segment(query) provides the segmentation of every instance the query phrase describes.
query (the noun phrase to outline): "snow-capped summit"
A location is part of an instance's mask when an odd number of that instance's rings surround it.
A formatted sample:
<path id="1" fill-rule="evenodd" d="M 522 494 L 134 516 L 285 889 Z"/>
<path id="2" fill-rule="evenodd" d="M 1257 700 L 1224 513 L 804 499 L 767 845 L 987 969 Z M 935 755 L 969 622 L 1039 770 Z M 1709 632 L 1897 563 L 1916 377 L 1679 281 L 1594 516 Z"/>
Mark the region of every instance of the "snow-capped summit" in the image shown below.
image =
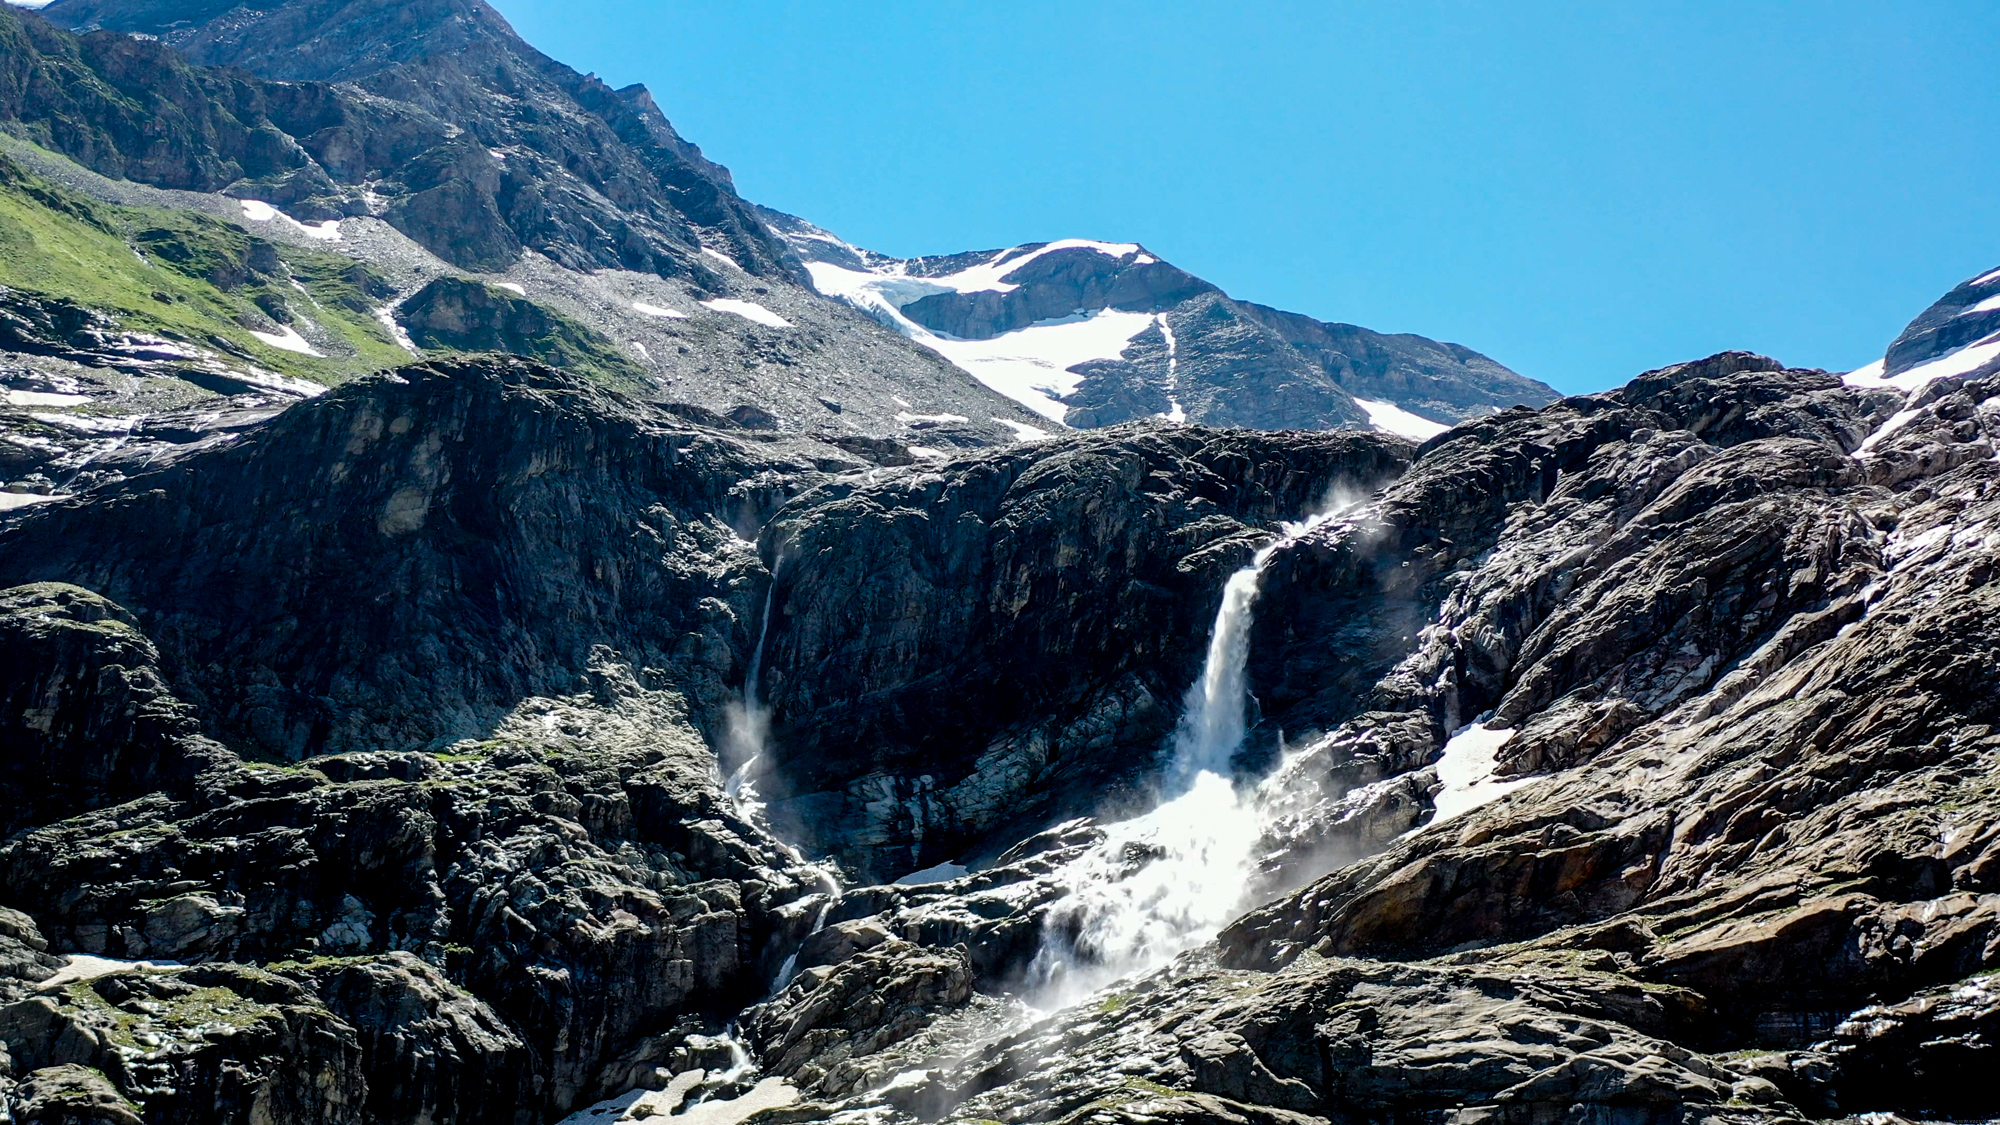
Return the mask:
<path id="1" fill-rule="evenodd" d="M 1073 238 L 949 256 L 899 259 L 857 247 L 805 221 L 766 210 L 761 217 L 801 256 L 818 291 L 852 304 L 948 359 L 988 386 L 1055 421 L 1085 429 L 1155 415 L 1171 420 L 1265 428 L 1376 428 L 1421 441 L 1457 423 L 1517 403 L 1542 405 L 1558 397 L 1554 391 L 1466 348 L 1411 335 L 1386 335 L 1239 301 L 1135 244 Z"/>

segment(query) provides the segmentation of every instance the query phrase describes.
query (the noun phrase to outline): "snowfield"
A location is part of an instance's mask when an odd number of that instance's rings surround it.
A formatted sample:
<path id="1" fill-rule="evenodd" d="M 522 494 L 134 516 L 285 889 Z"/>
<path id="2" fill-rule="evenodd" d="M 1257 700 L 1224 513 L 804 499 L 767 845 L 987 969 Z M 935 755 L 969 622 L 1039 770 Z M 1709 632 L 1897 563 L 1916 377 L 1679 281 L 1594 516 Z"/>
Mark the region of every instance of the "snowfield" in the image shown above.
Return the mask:
<path id="1" fill-rule="evenodd" d="M 946 292 L 1008 291 L 1016 287 L 999 279 L 1040 256 L 1060 249 L 1087 248 L 1116 257 L 1136 255 L 1139 263 L 1155 261 L 1138 246 L 1074 239 L 1057 241 L 1023 255 L 1012 249 L 958 273 L 936 277 L 910 277 L 902 263 L 884 272 L 854 270 L 823 262 L 806 263 L 815 286 L 822 294 L 846 301 L 937 353 L 987 386 L 1053 421 L 1062 422 L 1069 408 L 1059 400 L 1074 392 L 1082 377 L 1069 370 L 1085 361 L 1118 359 L 1134 337 L 1156 321 L 1152 314 L 1105 309 L 1042 322 L 987 340 L 963 340 L 933 332 L 902 314 L 902 307 L 926 296 Z"/>
<path id="2" fill-rule="evenodd" d="M 793 324 L 775 312 L 757 303 L 731 298 L 718 298 L 700 302 L 703 306 L 712 310 L 738 316 L 756 323 L 778 328 L 793 328 Z"/>
<path id="3" fill-rule="evenodd" d="M 1378 401 L 1355 398 L 1355 402 L 1363 408 L 1375 428 L 1421 442 L 1444 432 L 1452 427 L 1413 414 L 1387 401 Z"/>

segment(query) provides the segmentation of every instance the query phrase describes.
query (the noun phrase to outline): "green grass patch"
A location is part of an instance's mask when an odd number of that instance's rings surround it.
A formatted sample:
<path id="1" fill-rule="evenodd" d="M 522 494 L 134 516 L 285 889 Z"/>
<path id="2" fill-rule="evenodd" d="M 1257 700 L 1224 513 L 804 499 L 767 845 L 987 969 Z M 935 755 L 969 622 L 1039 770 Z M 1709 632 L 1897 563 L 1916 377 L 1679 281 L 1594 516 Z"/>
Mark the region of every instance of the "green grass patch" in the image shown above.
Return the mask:
<path id="1" fill-rule="evenodd" d="M 198 212 L 106 204 L 40 179 L 0 154 L 0 284 L 49 297 L 61 298 L 112 315 L 126 329 L 151 333 L 230 352 L 268 369 L 328 384 L 411 360 L 371 312 L 391 290 L 363 264 L 339 255 L 270 242 L 229 223 Z M 253 337 L 246 325 L 308 317 L 342 341 L 322 359 L 272 347 Z"/>

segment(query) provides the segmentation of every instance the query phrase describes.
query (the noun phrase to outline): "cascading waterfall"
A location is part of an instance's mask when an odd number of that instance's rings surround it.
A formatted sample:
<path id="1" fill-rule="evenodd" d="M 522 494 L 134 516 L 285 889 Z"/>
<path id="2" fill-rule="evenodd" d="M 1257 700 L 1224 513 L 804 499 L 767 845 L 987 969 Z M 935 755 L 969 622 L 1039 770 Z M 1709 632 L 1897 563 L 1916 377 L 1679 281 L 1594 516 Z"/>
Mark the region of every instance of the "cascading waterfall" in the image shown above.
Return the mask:
<path id="1" fill-rule="evenodd" d="M 728 761 L 722 763 L 725 795 L 745 818 L 760 823 L 764 806 L 751 775 L 768 745 L 770 709 L 761 699 L 761 669 L 768 637 L 778 573 L 783 561 L 780 555 L 774 562 L 763 605 L 759 631 L 740 697 L 728 710 L 725 749 Z"/>
<path id="2" fill-rule="evenodd" d="M 833 868 L 828 864 L 817 868 L 826 889 L 827 898 L 817 909 L 813 922 L 806 936 L 808 940 L 823 929 L 831 912 L 840 902 L 843 889 Z M 784 960 L 769 989 L 769 995 L 774 997 L 788 985 L 796 974 L 799 949 L 795 949 Z"/>
<path id="3" fill-rule="evenodd" d="M 725 795 L 745 818 L 761 825 L 764 804 L 758 793 L 752 773 L 768 748 L 770 707 L 761 698 L 761 671 L 767 645 L 778 575 L 783 565 L 782 553 L 774 559 L 764 601 L 758 636 L 739 700 L 730 706 L 725 751 L 734 768 L 728 768 L 724 785 Z M 818 908 L 807 936 L 820 932 L 843 892 L 837 869 L 829 862 L 813 866 L 828 897 Z M 795 949 L 783 962 L 768 992 L 775 997 L 795 976 L 798 953 Z"/>
<path id="4" fill-rule="evenodd" d="M 1070 891 L 1050 915 L 1050 935 L 1029 968 L 1029 981 L 1037 1008 L 1065 1007 L 1114 979 L 1157 966 L 1210 937 L 1237 913 L 1254 870 L 1254 850 L 1262 828 L 1261 803 L 1255 790 L 1240 792 L 1230 778 L 1230 760 L 1245 738 L 1250 700 L 1247 672 L 1250 635 L 1262 569 L 1278 550 L 1354 505 L 1355 500 L 1337 495 L 1322 512 L 1292 525 L 1226 581 L 1201 673 L 1187 692 L 1159 805 L 1144 815 L 1106 826 L 1106 838 L 1058 876 Z"/>

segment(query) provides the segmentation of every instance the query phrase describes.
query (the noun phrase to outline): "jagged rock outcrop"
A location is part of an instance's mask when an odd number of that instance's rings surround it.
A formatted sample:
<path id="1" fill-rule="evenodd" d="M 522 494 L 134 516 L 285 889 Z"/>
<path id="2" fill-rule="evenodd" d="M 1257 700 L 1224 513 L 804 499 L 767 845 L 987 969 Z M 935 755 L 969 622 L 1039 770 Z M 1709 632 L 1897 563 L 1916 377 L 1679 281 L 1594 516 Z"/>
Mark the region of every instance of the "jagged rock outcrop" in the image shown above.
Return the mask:
<path id="1" fill-rule="evenodd" d="M 519 361 L 422 364 L 306 402 L 233 442 L 0 527 L 0 604 L 0 770 L 15 831 L 1 846 L 0 993 L 15 1113 L 172 1121 L 546 1120 L 631 1087 L 741 1094 L 759 1074 L 801 1095 L 788 1121 L 862 1109 L 890 1120 L 1386 1120 L 1775 1121 L 1869 1112 L 1980 1116 L 1993 1100 L 1968 1074 L 1988 1054 L 2000 897 L 1991 891 L 2000 561 L 2000 371 L 1981 370 L 1902 394 L 1734 352 L 1644 375 L 1618 391 L 1490 416 L 1416 447 L 1374 436 L 1139 427 L 930 464 L 836 472 Z M 1244 668 L 1257 705 L 1239 764 L 1257 821 L 1242 915 L 1212 944 L 1048 1015 L 1006 997 L 1046 977 L 1048 947 L 1080 956 L 1078 879 L 1158 876 L 1170 853 L 1084 817 L 1137 807 L 1205 648 L 1223 581 L 1265 544 Z M 879 878 L 944 861 L 919 884 L 833 887 L 724 792 L 715 762 L 753 664 L 772 720 L 762 780 L 777 821 Z M 1346 484 L 1341 512 L 1272 544 L 1272 526 Z M 758 1072 L 713 1034 L 736 1016 Z M 68 955 L 191 962 L 192 968 L 59 960 Z"/>
<path id="2" fill-rule="evenodd" d="M 170 694 L 157 668 L 157 653 L 127 611 L 105 599 L 75 587 L 50 583 L 0 591 L 0 786 L 0 835 L 157 792 L 185 794 L 199 773 L 232 755 L 200 736 L 198 721 Z"/>
<path id="3" fill-rule="evenodd" d="M 482 735 L 524 695 L 564 693 L 602 643 L 687 690 L 702 721 L 713 720 L 746 661 L 763 574 L 737 537 L 816 475 L 810 464 L 782 460 L 566 376 L 516 360 L 455 360 L 409 367 L 313 400 L 217 451 L 181 461 L 102 502 L 49 505 L 0 530 L 0 573 L 9 584 L 54 578 L 87 586 L 128 607 L 161 650 L 170 677 L 213 732 L 281 758 L 344 750 L 401 750 Z M 380 615 L 353 612 L 368 604 L 397 607 Z"/>
<path id="4" fill-rule="evenodd" d="M 1177 701 L 1196 675 L 1223 578 L 1248 557 L 1271 524 L 1316 510 L 1334 490 L 1362 493 L 1401 469 L 1407 446 L 1396 440 L 1357 435 L 1263 435 L 1164 427 L 1045 444 L 883 480 L 835 479 L 789 503 L 766 527 L 760 549 L 776 573 L 765 635 L 761 687 L 771 709 L 771 752 L 765 763 L 780 820 L 867 872 L 886 878 L 953 858 L 998 826 L 1102 801 L 1107 786 L 1146 768 L 1177 717 Z"/>
<path id="5" fill-rule="evenodd" d="M 412 341 L 420 348 L 467 352 L 498 352 L 530 358 L 574 374 L 589 374 L 623 390 L 645 387 L 647 374 L 604 336 L 526 299 L 489 285 L 457 278 L 439 278 L 405 299 L 396 309 L 396 318 L 407 330 Z"/>
<path id="6" fill-rule="evenodd" d="M 1989 271 L 1956 286 L 1912 321 L 1886 350 L 1883 375 L 1893 378 L 1916 366 L 1970 345 L 1990 341 L 2000 330 L 2000 270 Z"/>
<path id="7" fill-rule="evenodd" d="M 122 610 L 76 589 L 44 585 L 6 594 L 16 617 L 54 621 L 55 643 L 28 632 L 49 671 L 0 670 L 68 692 L 0 744 L 5 761 L 25 763 L 35 736 L 62 738 L 95 716 L 137 714 L 137 735 L 105 730 L 105 755 L 168 766 L 201 755 L 157 791 L 134 790 L 124 777 L 42 771 L 11 776 L 14 821 L 37 824 L 0 845 L 0 894 L 41 921 L 11 913 L 5 964 L 34 990 L 0 1011 L 0 1034 L 21 1073 L 74 1065 L 103 1072 L 154 1121 L 542 1120 L 589 1090 L 601 1065 L 662 1021 L 739 1007 L 763 988 L 756 955 L 779 926 L 777 908 L 817 884 L 792 853 L 740 818 L 720 794 L 712 760 L 676 694 L 642 687 L 629 667 L 601 648 L 580 694 L 526 701 L 483 742 L 461 744 L 444 756 L 375 753 L 322 758 L 308 771 L 245 762 L 196 734 L 186 708 L 162 692 L 151 650 Z M 50 977 L 48 944 L 65 951 L 129 959 L 247 963 L 188 969 L 117 968 L 77 984 Z M 95 811 L 73 816 L 76 790 L 94 793 Z"/>

